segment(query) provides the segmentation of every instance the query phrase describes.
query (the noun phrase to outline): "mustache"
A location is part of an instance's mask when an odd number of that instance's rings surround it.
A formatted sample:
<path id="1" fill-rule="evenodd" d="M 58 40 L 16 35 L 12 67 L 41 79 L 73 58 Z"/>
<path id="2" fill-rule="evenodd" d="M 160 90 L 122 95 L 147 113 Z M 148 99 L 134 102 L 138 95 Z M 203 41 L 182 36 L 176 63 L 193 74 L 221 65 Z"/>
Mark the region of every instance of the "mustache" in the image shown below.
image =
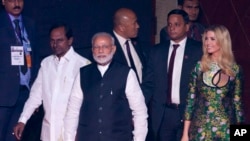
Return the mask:
<path id="1" fill-rule="evenodd" d="M 16 6 L 12 9 L 21 9 L 21 7 L 20 6 Z"/>

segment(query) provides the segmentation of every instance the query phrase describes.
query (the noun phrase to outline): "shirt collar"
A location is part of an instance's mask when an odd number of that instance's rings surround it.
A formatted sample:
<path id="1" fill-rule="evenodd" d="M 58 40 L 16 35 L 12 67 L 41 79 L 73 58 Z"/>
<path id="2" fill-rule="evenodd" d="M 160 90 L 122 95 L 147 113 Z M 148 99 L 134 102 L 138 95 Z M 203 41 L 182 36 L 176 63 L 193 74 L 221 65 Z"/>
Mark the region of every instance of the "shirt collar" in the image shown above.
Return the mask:
<path id="1" fill-rule="evenodd" d="M 131 40 L 129 39 L 127 39 L 121 36 L 114 31 L 113 31 L 118 40 L 122 47 L 124 45 L 127 40 Z"/>
<path id="2" fill-rule="evenodd" d="M 181 48 L 182 47 L 185 47 L 185 44 L 187 40 L 187 37 L 186 37 L 178 43 L 175 42 L 171 40 L 170 41 L 171 48 L 173 45 L 174 44 L 179 44 Z"/>
<path id="3" fill-rule="evenodd" d="M 12 22 L 14 19 L 19 19 L 22 23 L 22 16 L 21 15 L 16 18 L 12 15 L 8 13 L 9 16 Z"/>
<path id="4" fill-rule="evenodd" d="M 74 56 L 74 50 L 72 46 L 70 46 L 70 48 L 66 53 L 65 55 L 60 58 L 60 61 L 62 59 L 67 61 L 71 61 L 69 60 L 72 59 Z M 55 55 L 54 54 L 54 59 L 57 60 L 59 60 L 59 58 Z"/>
<path id="5" fill-rule="evenodd" d="M 20 23 L 19 21 L 19 24 L 22 30 L 22 16 L 20 14 L 20 16 L 16 18 L 12 15 L 8 13 L 9 16 L 13 27 L 14 27 L 14 23 L 13 20 L 18 19 L 19 19 Z"/>
<path id="6" fill-rule="evenodd" d="M 110 63 L 107 64 L 103 66 L 104 65 L 101 65 L 97 64 L 97 67 L 101 74 L 103 76 L 105 72 L 106 72 L 110 65 Z"/>

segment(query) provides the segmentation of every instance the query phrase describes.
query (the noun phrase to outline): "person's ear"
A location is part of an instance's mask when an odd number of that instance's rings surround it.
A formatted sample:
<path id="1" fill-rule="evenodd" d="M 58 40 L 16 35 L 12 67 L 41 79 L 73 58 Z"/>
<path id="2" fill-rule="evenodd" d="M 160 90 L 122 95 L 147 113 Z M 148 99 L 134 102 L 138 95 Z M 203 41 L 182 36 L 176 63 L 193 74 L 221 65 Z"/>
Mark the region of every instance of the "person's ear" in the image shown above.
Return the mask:
<path id="1" fill-rule="evenodd" d="M 112 45 L 112 51 L 114 54 L 116 50 L 116 46 L 114 45 Z"/>
<path id="2" fill-rule="evenodd" d="M 186 24 L 186 32 L 188 32 L 190 27 L 190 23 Z"/>
<path id="3" fill-rule="evenodd" d="M 120 31 L 123 32 L 126 30 L 125 26 L 122 24 L 121 24 L 118 26 Z"/>
<path id="4" fill-rule="evenodd" d="M 73 37 L 70 37 L 69 40 L 69 45 L 71 46 L 73 42 Z"/>

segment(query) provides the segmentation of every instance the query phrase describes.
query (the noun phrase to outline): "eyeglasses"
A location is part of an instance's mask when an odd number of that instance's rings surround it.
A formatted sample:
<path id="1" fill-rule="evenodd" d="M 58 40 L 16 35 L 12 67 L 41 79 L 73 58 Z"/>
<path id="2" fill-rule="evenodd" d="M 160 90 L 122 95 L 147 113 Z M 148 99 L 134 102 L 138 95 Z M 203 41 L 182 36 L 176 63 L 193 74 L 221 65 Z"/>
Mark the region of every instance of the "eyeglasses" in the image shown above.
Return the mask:
<path id="1" fill-rule="evenodd" d="M 23 2 L 25 0 L 5 0 L 9 2 L 9 3 L 13 3 L 17 1 L 18 2 Z"/>
<path id="2" fill-rule="evenodd" d="M 105 49 L 109 49 L 113 46 L 111 45 L 104 45 L 100 46 L 93 46 L 94 51 L 95 50 L 104 49 L 107 50 Z"/>

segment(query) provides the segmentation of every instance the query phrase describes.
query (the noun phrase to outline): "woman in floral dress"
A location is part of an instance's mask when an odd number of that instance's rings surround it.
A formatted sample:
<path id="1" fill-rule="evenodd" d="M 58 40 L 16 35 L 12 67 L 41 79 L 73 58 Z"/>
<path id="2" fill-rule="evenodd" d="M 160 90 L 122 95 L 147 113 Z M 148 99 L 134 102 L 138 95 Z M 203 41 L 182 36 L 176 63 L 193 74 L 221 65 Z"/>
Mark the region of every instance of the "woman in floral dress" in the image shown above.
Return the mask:
<path id="1" fill-rule="evenodd" d="M 184 133 L 183 131 L 182 141 L 229 141 L 230 137 L 229 130 L 230 124 L 237 124 L 243 122 L 242 107 L 241 99 L 242 89 L 242 73 L 240 67 L 236 63 L 232 51 L 231 39 L 227 28 L 221 25 L 214 25 L 207 28 L 204 33 L 202 41 L 203 41 L 203 55 L 201 61 L 197 63 L 197 64 L 191 74 L 190 89 L 187 100 L 187 104 L 185 112 Z"/>

